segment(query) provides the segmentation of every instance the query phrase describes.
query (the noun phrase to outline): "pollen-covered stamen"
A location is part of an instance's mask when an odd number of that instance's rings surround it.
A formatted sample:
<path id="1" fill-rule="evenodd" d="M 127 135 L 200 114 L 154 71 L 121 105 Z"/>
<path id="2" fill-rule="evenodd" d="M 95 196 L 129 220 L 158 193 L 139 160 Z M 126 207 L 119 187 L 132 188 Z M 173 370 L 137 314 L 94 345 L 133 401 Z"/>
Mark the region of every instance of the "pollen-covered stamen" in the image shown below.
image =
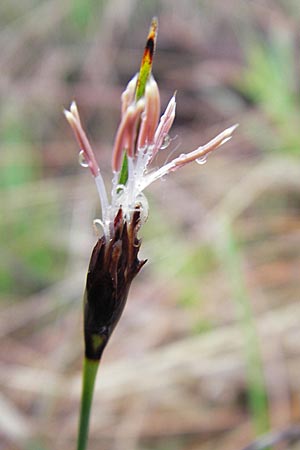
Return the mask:
<path id="1" fill-rule="evenodd" d="M 117 131 L 114 146 L 112 160 L 112 168 L 114 172 L 118 172 L 121 168 L 124 151 L 125 149 L 129 156 L 133 156 L 135 152 L 135 145 L 137 129 L 137 124 L 145 107 L 145 103 L 143 98 L 136 103 L 131 104 L 127 109 Z"/>
<path id="2" fill-rule="evenodd" d="M 235 124 L 222 132 L 213 139 L 206 144 L 197 148 L 193 151 L 186 154 L 182 154 L 157 170 L 155 172 L 151 173 L 145 177 L 141 186 L 141 190 L 145 189 L 148 186 L 153 182 L 158 179 L 169 173 L 174 171 L 183 166 L 193 161 L 199 160 L 203 160 L 207 155 L 227 142 L 232 138 L 232 134 L 238 126 L 238 124 Z"/>
<path id="3" fill-rule="evenodd" d="M 168 104 L 164 113 L 161 118 L 158 126 L 155 133 L 154 140 L 154 146 L 153 150 L 152 159 L 153 159 L 163 144 L 164 140 L 168 134 L 171 128 L 174 121 L 176 108 L 176 92 L 170 100 Z"/>
<path id="4" fill-rule="evenodd" d="M 158 87 L 156 81 L 152 75 L 146 85 L 145 94 L 145 110 L 142 117 L 142 122 L 140 127 L 138 143 L 138 148 L 143 148 L 147 145 L 152 144 L 156 128 L 157 127 L 160 113 L 160 96 Z"/>

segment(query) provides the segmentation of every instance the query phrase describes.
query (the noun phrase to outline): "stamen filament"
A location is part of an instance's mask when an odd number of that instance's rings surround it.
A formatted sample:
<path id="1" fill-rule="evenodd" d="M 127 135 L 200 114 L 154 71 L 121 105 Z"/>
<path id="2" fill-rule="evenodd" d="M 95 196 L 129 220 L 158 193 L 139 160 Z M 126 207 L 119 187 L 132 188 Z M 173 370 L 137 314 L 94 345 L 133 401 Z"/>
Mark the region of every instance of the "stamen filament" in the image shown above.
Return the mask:
<path id="1" fill-rule="evenodd" d="M 102 216 L 104 224 L 108 217 L 105 217 L 107 214 L 109 206 L 108 198 L 103 178 L 100 172 L 99 173 L 94 179 L 96 184 L 97 190 L 99 194 L 102 212 Z"/>

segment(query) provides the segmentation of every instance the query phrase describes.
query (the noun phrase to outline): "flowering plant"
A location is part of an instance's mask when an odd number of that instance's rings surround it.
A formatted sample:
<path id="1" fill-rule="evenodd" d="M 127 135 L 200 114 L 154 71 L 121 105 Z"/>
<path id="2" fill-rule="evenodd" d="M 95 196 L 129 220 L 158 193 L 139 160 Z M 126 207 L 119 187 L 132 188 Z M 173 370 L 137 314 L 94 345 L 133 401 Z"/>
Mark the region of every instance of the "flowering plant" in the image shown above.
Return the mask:
<path id="1" fill-rule="evenodd" d="M 97 230 L 102 229 L 103 234 L 98 240 L 93 250 L 88 271 L 84 301 L 84 322 L 85 352 L 81 414 L 79 429 L 78 449 L 85 449 L 87 440 L 89 417 L 95 379 L 99 362 L 105 347 L 123 311 L 131 283 L 145 262 L 138 259 L 140 241 L 137 236 L 139 229 L 148 217 L 148 203 L 143 191 L 153 182 L 193 161 L 204 164 L 208 154 L 230 140 L 237 125 L 228 128 L 206 144 L 190 152 L 182 154 L 159 168 L 152 168 L 154 159 L 161 149 L 166 148 L 170 140 L 169 133 L 175 117 L 176 95 L 172 96 L 162 116 L 160 118 L 160 93 L 156 82 L 151 72 L 157 33 L 157 20 L 153 18 L 139 72 L 131 79 L 122 95 L 122 106 L 121 121 L 116 134 L 112 156 L 112 170 L 113 174 L 111 196 L 109 200 L 99 166 L 82 125 L 76 103 L 72 103 L 69 111 L 65 110 L 65 115 L 74 132 L 80 148 L 79 159 L 82 166 L 89 168 L 94 178 L 99 195 L 102 209 L 102 218 L 94 221 Z"/>

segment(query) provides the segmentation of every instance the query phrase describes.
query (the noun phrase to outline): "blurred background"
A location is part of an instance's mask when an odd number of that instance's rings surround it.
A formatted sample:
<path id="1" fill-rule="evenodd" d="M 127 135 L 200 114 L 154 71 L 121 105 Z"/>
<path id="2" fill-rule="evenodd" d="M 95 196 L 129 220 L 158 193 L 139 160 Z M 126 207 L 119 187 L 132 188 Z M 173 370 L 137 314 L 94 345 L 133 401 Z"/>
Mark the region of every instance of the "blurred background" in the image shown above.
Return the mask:
<path id="1" fill-rule="evenodd" d="M 138 69 L 152 15 L 159 17 L 159 36 L 153 71 L 161 90 L 163 108 L 177 89 L 177 114 L 168 149 L 162 151 L 157 165 L 165 162 L 170 155 L 190 151 L 237 121 L 240 125 L 231 142 L 209 157 L 205 165 L 191 164 L 147 189 L 151 216 L 140 233 L 143 240 L 141 257 L 149 260 L 131 287 L 126 310 L 105 352 L 99 375 L 92 416 L 89 449 L 111 450 L 176 450 L 241 449 L 264 432 L 283 430 L 300 419 L 300 252 L 300 120 L 299 85 L 300 4 L 298 0 L 147 0 L 22 0 L 2 0 L 0 7 L 0 175 L 1 205 L 0 226 L 1 364 L 0 423 L 1 449 L 32 450 L 75 449 L 80 391 L 82 352 L 82 296 L 90 253 L 96 240 L 91 223 L 99 215 L 99 202 L 91 175 L 78 165 L 78 149 L 62 111 L 75 98 L 105 178 L 109 186 L 112 143 L 120 117 L 120 95 L 128 81 Z M 279 448 L 299 448 L 296 443 Z"/>

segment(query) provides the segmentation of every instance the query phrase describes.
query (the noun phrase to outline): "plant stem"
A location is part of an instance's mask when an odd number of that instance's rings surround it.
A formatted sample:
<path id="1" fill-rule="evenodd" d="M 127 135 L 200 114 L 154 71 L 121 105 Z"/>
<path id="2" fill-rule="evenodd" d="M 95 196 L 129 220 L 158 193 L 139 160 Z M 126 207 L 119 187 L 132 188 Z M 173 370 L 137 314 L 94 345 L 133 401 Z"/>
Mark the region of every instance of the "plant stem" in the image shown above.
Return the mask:
<path id="1" fill-rule="evenodd" d="M 83 364 L 82 385 L 81 404 L 79 426 L 78 431 L 77 450 L 85 450 L 86 448 L 88 438 L 90 414 L 93 396 L 95 381 L 100 360 L 95 360 L 89 359 L 85 357 Z"/>

